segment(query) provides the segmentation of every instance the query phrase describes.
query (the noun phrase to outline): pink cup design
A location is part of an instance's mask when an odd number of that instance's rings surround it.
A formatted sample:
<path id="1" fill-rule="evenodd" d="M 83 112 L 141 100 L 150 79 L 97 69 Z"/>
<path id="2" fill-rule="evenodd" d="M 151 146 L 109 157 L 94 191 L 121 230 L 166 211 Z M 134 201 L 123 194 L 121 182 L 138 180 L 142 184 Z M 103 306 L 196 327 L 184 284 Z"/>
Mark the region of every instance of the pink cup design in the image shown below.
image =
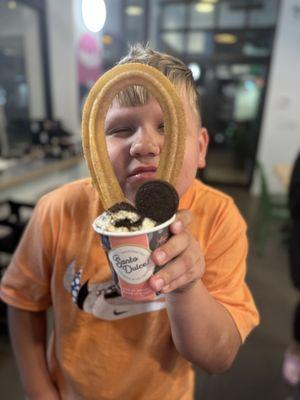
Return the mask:
<path id="1" fill-rule="evenodd" d="M 161 268 L 155 265 L 150 258 L 152 251 L 167 241 L 171 234 L 169 230 L 169 226 L 175 219 L 175 214 L 171 219 L 161 224 L 150 229 L 139 232 L 112 232 L 102 231 L 94 222 L 93 227 L 96 232 L 100 234 L 102 245 L 106 253 L 109 264 L 112 272 L 113 280 L 123 298 L 138 301 L 150 301 L 156 298 L 156 294 L 149 285 L 149 278 Z"/>

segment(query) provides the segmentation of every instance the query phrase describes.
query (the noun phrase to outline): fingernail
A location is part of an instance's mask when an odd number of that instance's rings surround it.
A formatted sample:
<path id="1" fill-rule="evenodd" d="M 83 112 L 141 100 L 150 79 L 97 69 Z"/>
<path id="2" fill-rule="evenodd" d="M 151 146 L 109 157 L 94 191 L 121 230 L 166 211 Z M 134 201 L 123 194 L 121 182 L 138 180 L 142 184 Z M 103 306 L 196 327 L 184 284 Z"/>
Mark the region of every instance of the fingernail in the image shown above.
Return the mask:
<path id="1" fill-rule="evenodd" d="M 153 282 L 155 287 L 156 292 L 157 291 L 160 291 L 164 285 L 164 283 L 163 279 L 159 278 Z"/>
<path id="2" fill-rule="evenodd" d="M 165 252 L 164 252 L 160 250 L 161 251 L 157 251 L 155 255 L 156 258 L 159 263 L 163 263 L 166 257 L 166 256 Z"/>

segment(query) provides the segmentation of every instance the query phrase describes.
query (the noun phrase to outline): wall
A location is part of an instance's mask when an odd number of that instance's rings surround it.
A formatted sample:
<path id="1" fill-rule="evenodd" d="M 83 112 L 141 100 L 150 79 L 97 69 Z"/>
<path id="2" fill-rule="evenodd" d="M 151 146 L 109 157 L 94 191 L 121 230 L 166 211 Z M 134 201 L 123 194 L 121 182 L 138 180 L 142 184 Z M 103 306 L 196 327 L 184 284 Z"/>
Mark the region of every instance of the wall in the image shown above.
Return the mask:
<path id="1" fill-rule="evenodd" d="M 43 78 L 40 48 L 40 37 L 38 33 L 38 19 L 36 14 L 33 10 L 24 7 L 22 21 L 24 21 L 25 52 L 26 72 L 29 89 L 29 104 L 30 116 L 34 119 L 43 118 L 45 114 L 44 91 L 42 81 Z"/>
<path id="2" fill-rule="evenodd" d="M 78 92 L 77 75 L 75 57 L 75 34 L 73 12 L 73 0 L 47 0 L 47 18 L 49 42 L 49 48 L 50 66 L 52 98 L 53 110 L 54 118 L 58 119 L 62 121 L 66 129 L 71 131 L 76 135 L 80 136 L 80 117 L 78 109 Z"/>
<path id="3" fill-rule="evenodd" d="M 265 166 L 270 185 L 270 189 L 273 193 L 278 192 L 283 192 L 284 188 L 277 177 L 275 176 L 273 168 L 275 164 L 288 163 L 292 163 L 300 149 L 300 35 L 300 0 L 282 0 L 278 26 L 276 33 L 267 94 L 264 111 L 264 115 L 258 151 L 258 158 Z M 254 193 L 258 193 L 258 183 L 256 178 L 252 188 Z"/>

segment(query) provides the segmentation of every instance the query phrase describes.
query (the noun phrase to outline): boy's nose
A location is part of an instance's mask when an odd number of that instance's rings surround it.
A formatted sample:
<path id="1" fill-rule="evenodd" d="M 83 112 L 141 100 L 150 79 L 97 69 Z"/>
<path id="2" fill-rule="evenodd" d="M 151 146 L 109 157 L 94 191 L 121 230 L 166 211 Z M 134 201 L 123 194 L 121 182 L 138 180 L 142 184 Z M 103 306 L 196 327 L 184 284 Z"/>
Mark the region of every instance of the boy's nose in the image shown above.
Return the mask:
<path id="1" fill-rule="evenodd" d="M 130 148 L 130 156 L 132 157 L 147 156 L 154 157 L 159 155 L 162 149 L 163 143 L 163 136 L 156 132 L 143 130 L 141 129 L 137 134 Z"/>

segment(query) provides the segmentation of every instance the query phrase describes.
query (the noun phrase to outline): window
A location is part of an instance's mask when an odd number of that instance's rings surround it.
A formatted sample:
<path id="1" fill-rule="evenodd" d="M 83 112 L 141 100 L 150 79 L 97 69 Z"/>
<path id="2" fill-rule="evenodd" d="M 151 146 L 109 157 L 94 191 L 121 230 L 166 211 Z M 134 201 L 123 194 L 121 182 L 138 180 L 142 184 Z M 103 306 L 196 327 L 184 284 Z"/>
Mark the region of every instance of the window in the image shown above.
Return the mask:
<path id="1" fill-rule="evenodd" d="M 246 11 L 245 2 L 241 1 L 237 2 L 233 2 L 229 0 L 230 1 L 224 1 L 219 4 L 219 18 L 218 27 L 225 28 L 241 28 L 245 26 L 246 20 Z"/>
<path id="2" fill-rule="evenodd" d="M 275 26 L 277 17 L 278 7 L 278 0 L 261 0 L 254 2 L 258 5 L 252 8 L 249 12 L 249 26 L 254 27 L 264 27 Z"/>
<path id="3" fill-rule="evenodd" d="M 177 29 L 184 28 L 185 24 L 186 8 L 184 4 L 166 4 L 162 9 L 162 29 Z"/>
<path id="4" fill-rule="evenodd" d="M 5 153 L 18 152 L 17 148 L 20 148 L 20 154 L 22 154 L 22 146 L 26 147 L 31 140 L 30 125 L 30 120 L 35 119 L 41 119 L 45 117 L 46 111 L 43 68 L 42 61 L 38 13 L 34 9 L 18 3 L 14 9 L 9 8 L 7 2 L 0 2 L 0 104 L 1 110 L 0 114 L 2 130 L 0 152 Z"/>
<path id="5" fill-rule="evenodd" d="M 189 54 L 203 54 L 208 55 L 212 53 L 214 49 L 214 47 L 213 36 L 211 32 L 191 32 L 187 34 L 188 42 L 187 49 Z"/>
<path id="6" fill-rule="evenodd" d="M 126 28 L 126 39 L 127 43 L 133 44 L 137 42 L 137 41 L 142 42 L 144 41 L 145 16 L 145 2 L 142 0 L 128 0 L 125 8 Z"/>
<path id="7" fill-rule="evenodd" d="M 210 4 L 198 1 L 199 2 L 189 4 L 188 6 L 189 10 L 190 26 L 190 28 L 203 28 L 201 29 L 208 28 L 212 28 L 214 27 L 215 15 L 215 8 L 216 8 L 214 4 Z"/>
<path id="8" fill-rule="evenodd" d="M 177 53 L 181 54 L 184 50 L 184 34 L 182 33 L 174 33 L 170 32 L 168 33 L 163 33 L 162 36 L 163 47 L 163 51 Z"/>

